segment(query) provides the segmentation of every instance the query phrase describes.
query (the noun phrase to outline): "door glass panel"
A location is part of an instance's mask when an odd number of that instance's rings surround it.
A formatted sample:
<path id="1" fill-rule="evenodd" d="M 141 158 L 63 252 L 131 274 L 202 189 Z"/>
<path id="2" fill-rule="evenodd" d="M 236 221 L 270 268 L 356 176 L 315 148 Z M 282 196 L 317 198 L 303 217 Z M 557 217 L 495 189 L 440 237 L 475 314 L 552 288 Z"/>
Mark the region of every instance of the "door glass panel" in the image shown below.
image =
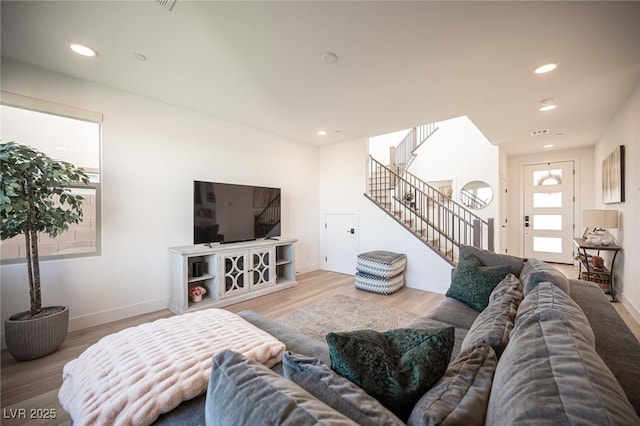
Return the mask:
<path id="1" fill-rule="evenodd" d="M 533 237 L 533 251 L 537 252 L 558 253 L 562 253 L 562 238 L 546 237 Z"/>
<path id="2" fill-rule="evenodd" d="M 534 230 L 545 230 L 562 231 L 562 215 L 533 215 L 533 226 Z"/>
<path id="3" fill-rule="evenodd" d="M 562 184 L 562 169 L 556 169 L 552 170 L 533 171 L 533 182 L 534 186 L 541 186 L 558 185 Z"/>
<path id="4" fill-rule="evenodd" d="M 562 192 L 543 192 L 539 193 L 533 193 L 533 208 L 562 208 Z"/>

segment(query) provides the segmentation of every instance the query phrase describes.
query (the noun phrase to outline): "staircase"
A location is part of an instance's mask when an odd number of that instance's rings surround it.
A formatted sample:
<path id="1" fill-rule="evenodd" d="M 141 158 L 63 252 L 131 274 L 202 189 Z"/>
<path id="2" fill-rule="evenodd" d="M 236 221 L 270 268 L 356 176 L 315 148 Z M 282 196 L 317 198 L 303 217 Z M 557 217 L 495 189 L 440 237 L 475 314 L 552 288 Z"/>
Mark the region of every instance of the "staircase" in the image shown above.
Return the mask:
<path id="1" fill-rule="evenodd" d="M 368 192 L 364 195 L 402 225 L 417 238 L 452 265 L 457 264 L 459 247 L 462 243 L 494 251 L 494 219 L 484 220 L 462 205 L 457 203 L 407 170 L 416 155 L 415 151 L 438 128 L 431 124 L 412 129 L 398 146 L 391 149 L 391 165 L 385 165 L 369 156 L 369 175 Z"/>

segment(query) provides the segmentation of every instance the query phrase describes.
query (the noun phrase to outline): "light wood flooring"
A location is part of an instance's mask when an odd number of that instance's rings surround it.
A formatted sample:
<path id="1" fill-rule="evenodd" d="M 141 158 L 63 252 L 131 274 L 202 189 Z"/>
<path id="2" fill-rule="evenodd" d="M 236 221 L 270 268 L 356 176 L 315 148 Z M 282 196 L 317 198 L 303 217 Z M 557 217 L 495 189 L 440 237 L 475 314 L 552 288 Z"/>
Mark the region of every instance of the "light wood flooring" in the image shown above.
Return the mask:
<path id="1" fill-rule="evenodd" d="M 132 326 L 173 315 L 168 309 L 138 316 L 115 322 L 69 333 L 64 343 L 58 351 L 41 359 L 24 362 L 15 361 L 4 349 L 1 355 L 1 396 L 0 405 L 2 409 L 0 420 L 1 425 L 70 425 L 69 417 L 59 404 L 57 394 L 62 382 L 62 369 L 67 362 L 77 357 L 89 346 L 104 336 Z M 316 271 L 297 276 L 298 286 L 290 289 L 230 306 L 224 309 L 234 312 L 250 309 L 272 319 L 299 308 L 337 294 L 342 294 L 388 306 L 422 316 L 443 299 L 443 295 L 408 288 L 404 288 L 390 297 L 356 290 L 354 284 L 354 277 L 325 271 Z M 28 418 L 32 409 L 55 410 L 55 419 L 21 419 L 11 418 L 20 413 L 19 409 L 25 409 Z"/>
<path id="2" fill-rule="evenodd" d="M 172 315 L 167 309 L 95 327 L 69 333 L 64 343 L 58 351 L 42 359 L 25 362 L 17 362 L 4 350 L 1 355 L 1 389 L 0 406 L 2 410 L 0 421 L 1 425 L 70 425 L 70 419 L 58 403 L 57 393 L 62 382 L 62 368 L 69 361 L 75 358 L 89 346 L 104 336 L 132 326 Z M 347 295 L 420 315 L 424 315 L 444 298 L 444 295 L 406 288 L 390 296 L 386 296 L 355 290 L 354 277 L 325 271 L 317 271 L 296 276 L 299 284 L 297 287 L 227 307 L 228 311 L 237 312 L 248 309 L 255 311 L 268 318 L 273 319 L 304 306 L 337 294 Z M 25 409 L 28 418 L 31 409 L 55 410 L 55 419 L 24 419 L 11 418 L 22 412 L 18 409 Z M 640 328 L 621 303 L 615 303 L 615 307 L 632 330 L 640 341 Z M 568 266 L 555 265 L 568 276 L 574 279 L 577 275 L 577 269 Z"/>

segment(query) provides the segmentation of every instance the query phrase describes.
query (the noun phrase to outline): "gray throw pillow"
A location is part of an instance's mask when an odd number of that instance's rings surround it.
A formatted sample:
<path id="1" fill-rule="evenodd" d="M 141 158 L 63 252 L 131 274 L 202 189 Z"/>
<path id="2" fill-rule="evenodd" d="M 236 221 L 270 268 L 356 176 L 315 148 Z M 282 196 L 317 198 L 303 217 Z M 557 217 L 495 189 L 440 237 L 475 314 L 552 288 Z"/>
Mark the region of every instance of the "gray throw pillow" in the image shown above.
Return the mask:
<path id="1" fill-rule="evenodd" d="M 516 325 L 535 313 L 548 309 L 554 309 L 560 312 L 568 321 L 568 325 L 569 329 L 580 334 L 595 348 L 595 336 L 588 319 L 578 304 L 562 290 L 550 282 L 542 282 L 529 293 L 524 299 L 518 309 L 515 321 Z"/>
<path id="2" fill-rule="evenodd" d="M 508 265 L 510 268 L 510 272 L 518 277 L 526 261 L 526 259 L 505 254 L 497 253 L 467 245 L 460 245 L 459 252 L 459 259 L 463 259 L 469 255 L 472 255 L 476 257 L 486 266 L 499 266 Z"/>
<path id="3" fill-rule="evenodd" d="M 494 374 L 498 361 L 493 349 L 489 345 L 481 344 L 461 353 L 450 365 L 442 379 L 427 392 L 418 402 L 414 408 L 408 420 L 408 426 L 429 426 L 433 425 L 454 426 L 463 425 L 467 426 L 484 425 L 488 402 Z"/>
<path id="4" fill-rule="evenodd" d="M 409 329 L 398 329 L 381 333 L 373 330 L 363 330 L 350 332 L 330 333 L 326 336 L 331 358 L 331 368 L 339 374 L 353 382 L 379 401 L 403 421 L 407 419 L 413 407 L 418 400 L 445 372 L 449 363 L 454 341 L 454 326 L 435 330 Z"/>
<path id="5" fill-rule="evenodd" d="M 514 320 L 516 315 L 517 305 L 520 300 L 517 294 L 508 293 L 499 293 L 502 297 L 494 297 L 489 304 L 478 316 L 469 330 L 462 343 L 461 350 L 463 352 L 480 343 L 485 343 L 492 347 L 499 358 L 509 340 L 509 335 L 514 325 Z M 518 280 L 513 274 L 509 274 L 499 285 L 503 285 L 503 287 L 509 287 L 513 286 L 513 282 Z"/>
<path id="6" fill-rule="evenodd" d="M 556 309 L 547 309 L 528 316 L 514 328 L 510 341 L 500 360 L 500 365 L 495 374 L 487 411 L 486 425 L 544 424 L 587 425 L 640 425 L 640 420 L 619 384 L 590 343 L 579 334 L 572 332 L 568 326 L 570 322 Z"/>
<path id="7" fill-rule="evenodd" d="M 211 374 L 205 404 L 205 417 L 207 425 L 226 426 L 249 425 L 348 425 L 352 426 L 358 424 L 315 398 L 301 387 L 254 361 L 250 360 L 235 352 L 223 351 L 213 357 Z"/>
<path id="8" fill-rule="evenodd" d="M 447 291 L 446 296 L 460 301 L 479 312 L 483 310 L 487 307 L 491 293 L 495 288 L 510 272 L 510 268 L 508 265 L 498 266 L 484 266 L 478 258 L 472 255 L 469 255 L 459 261 L 449 289 Z"/>
<path id="9" fill-rule="evenodd" d="M 534 258 L 527 260 L 520 275 L 520 279 L 524 287 L 524 294 L 525 296 L 535 288 L 540 282 L 551 282 L 563 290 L 566 294 L 570 294 L 570 288 L 568 280 L 564 274 L 549 264 Z"/>
<path id="10" fill-rule="evenodd" d="M 492 301 L 499 298 L 506 296 L 510 297 L 518 307 L 523 298 L 523 287 L 521 281 L 512 273 L 504 278 L 495 288 L 490 295 L 489 300 Z"/>
<path id="11" fill-rule="evenodd" d="M 334 372 L 330 367 L 317 359 L 303 355 L 286 352 L 283 357 L 283 368 L 285 377 L 297 384 L 317 398 L 362 426 L 395 425 L 405 424 L 375 399 L 369 395 L 362 389 L 347 379 Z"/>

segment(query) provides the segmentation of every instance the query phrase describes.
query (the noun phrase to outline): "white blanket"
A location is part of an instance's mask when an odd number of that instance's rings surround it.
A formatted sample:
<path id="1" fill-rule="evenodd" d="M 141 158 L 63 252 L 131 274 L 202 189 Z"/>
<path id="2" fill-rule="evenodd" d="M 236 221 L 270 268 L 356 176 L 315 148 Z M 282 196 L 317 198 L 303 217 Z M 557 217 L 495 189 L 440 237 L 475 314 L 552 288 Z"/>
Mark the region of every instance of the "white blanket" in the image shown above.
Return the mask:
<path id="1" fill-rule="evenodd" d="M 254 326 L 235 314 L 221 309 L 208 309 L 159 320 L 123 330 L 105 337 L 85 350 L 78 358 L 67 363 L 63 370 L 63 382 L 58 395 L 62 406 L 72 417 L 74 425 L 146 425 L 152 423 L 160 414 L 170 411 L 182 402 L 204 393 L 208 385 L 213 355 L 228 348 L 270 367 L 281 361 L 285 345 L 269 334 Z"/>

